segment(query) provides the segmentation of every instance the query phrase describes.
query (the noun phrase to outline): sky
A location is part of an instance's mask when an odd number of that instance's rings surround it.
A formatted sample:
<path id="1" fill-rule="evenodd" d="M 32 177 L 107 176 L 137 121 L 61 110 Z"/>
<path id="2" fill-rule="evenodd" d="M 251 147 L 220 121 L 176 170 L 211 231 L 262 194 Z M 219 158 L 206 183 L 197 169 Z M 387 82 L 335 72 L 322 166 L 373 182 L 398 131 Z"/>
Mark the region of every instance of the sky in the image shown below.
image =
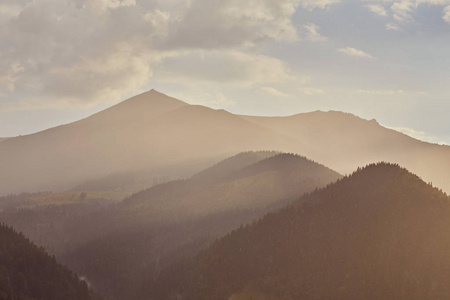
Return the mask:
<path id="1" fill-rule="evenodd" d="M 280 116 L 319 110 L 338 110 L 352 113 L 366 119 L 375 119 L 382 125 L 430 142 L 450 144 L 450 7 L 450 0 L 146 0 L 1 0 L 0 5 L 0 137 L 24 135 L 78 120 L 152 88 L 189 103 L 224 109 L 237 114 Z"/>

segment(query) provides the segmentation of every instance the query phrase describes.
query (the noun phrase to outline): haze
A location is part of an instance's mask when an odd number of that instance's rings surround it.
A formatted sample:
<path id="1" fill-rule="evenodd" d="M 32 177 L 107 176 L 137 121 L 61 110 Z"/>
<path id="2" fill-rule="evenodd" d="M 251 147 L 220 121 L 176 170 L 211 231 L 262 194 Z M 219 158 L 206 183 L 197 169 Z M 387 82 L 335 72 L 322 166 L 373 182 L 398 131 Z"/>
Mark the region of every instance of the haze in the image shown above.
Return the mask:
<path id="1" fill-rule="evenodd" d="M 450 0 L 23 0 L 1 0 L 0 13 L 0 299 L 63 300 L 277 300 L 380 299 L 421 300 L 450 299 L 450 179 L 450 55 Z"/>

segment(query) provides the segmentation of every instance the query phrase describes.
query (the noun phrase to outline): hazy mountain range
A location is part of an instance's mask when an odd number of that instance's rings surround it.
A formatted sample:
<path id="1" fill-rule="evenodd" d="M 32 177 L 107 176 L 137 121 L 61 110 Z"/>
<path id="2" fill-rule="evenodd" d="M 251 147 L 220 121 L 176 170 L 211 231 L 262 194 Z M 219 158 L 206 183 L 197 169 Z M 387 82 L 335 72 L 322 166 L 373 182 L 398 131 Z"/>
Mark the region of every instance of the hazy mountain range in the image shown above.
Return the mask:
<path id="1" fill-rule="evenodd" d="M 324 164 L 342 173 L 349 173 L 357 167 L 379 160 L 399 163 L 423 178 L 448 191 L 450 187 L 447 179 L 450 175 L 450 147 L 422 142 L 381 126 L 375 120 L 367 121 L 350 114 L 335 112 L 313 112 L 284 117 L 256 117 L 235 115 L 223 110 L 214 110 L 203 106 L 191 105 L 151 90 L 80 121 L 46 130 L 35 134 L 11 138 L 0 143 L 0 194 L 27 191 L 62 190 L 71 188 L 88 180 L 105 177 L 113 173 L 141 170 L 154 170 L 154 174 L 166 174 L 172 178 L 184 177 L 197 171 L 211 163 L 243 151 L 256 150 L 273 150 L 297 153 Z"/>
<path id="2" fill-rule="evenodd" d="M 187 254 L 194 253 L 214 239 L 275 209 L 280 208 L 293 201 L 305 193 L 324 186 L 342 177 L 334 171 L 297 155 L 265 151 L 267 152 L 245 152 L 229 158 L 196 174 L 189 179 L 174 181 L 156 186 L 137 193 L 116 204 L 104 207 L 90 203 L 83 203 L 23 209 L 10 209 L 0 214 L 0 220 L 12 225 L 46 248 L 51 249 L 73 269 L 88 278 L 95 288 L 110 299 L 132 299 L 132 293 L 139 285 L 144 274 L 155 274 L 167 264 Z"/>
<path id="3" fill-rule="evenodd" d="M 321 190 L 303 197 L 299 202 L 266 216 L 253 224 L 234 231 L 214 243 L 206 250 L 167 269 L 154 280 L 150 276 L 137 294 L 136 299 L 184 299 L 188 300 L 225 299 L 241 300 L 248 299 L 286 300 L 295 299 L 449 299 L 450 238 L 447 231 L 450 226 L 450 198 L 399 166 L 382 163 L 371 165 Z"/>
<path id="4" fill-rule="evenodd" d="M 262 117 L 235 115 L 228 112 L 185 103 L 152 90 L 82 120 L 27 136 L 0 139 L 0 222 L 11 226 L 56 257 L 51 257 L 7 226 L 0 227 L 0 259 L 6 263 L 0 266 L 0 299 L 96 299 L 82 278 L 106 300 L 166 299 L 207 300 L 377 299 L 449 299 L 450 240 L 447 235 L 450 217 L 449 198 L 440 188 L 450 191 L 449 175 L 450 147 L 422 142 L 370 121 L 342 112 L 313 112 L 284 117 Z M 81 277 L 62 267 L 55 260 L 66 264 Z"/>

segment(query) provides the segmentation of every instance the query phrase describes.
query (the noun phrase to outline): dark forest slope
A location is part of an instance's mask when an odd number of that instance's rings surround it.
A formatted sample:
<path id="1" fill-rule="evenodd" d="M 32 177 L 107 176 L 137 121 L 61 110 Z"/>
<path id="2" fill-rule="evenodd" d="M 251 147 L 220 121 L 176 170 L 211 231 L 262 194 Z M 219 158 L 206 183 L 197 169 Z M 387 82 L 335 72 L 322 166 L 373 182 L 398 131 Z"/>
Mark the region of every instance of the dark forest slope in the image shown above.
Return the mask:
<path id="1" fill-rule="evenodd" d="M 81 300 L 98 299 L 91 294 L 86 283 L 79 280 L 75 274 L 59 264 L 43 250 L 30 242 L 22 235 L 16 232 L 11 228 L 4 225 L 0 225 L 0 299 L 10 300 L 14 299 L 35 300 Z"/>
<path id="2" fill-rule="evenodd" d="M 383 163 L 369 166 L 321 190 L 304 197 L 302 205 L 294 205 L 275 213 L 270 214 L 250 226 L 235 231 L 215 243 L 196 257 L 174 266 L 154 281 L 150 280 L 138 294 L 143 299 L 189 299 L 234 299 L 387 299 L 450 299 L 450 259 L 450 206 L 449 197 L 437 189 L 423 182 L 420 178 L 397 166 Z"/>

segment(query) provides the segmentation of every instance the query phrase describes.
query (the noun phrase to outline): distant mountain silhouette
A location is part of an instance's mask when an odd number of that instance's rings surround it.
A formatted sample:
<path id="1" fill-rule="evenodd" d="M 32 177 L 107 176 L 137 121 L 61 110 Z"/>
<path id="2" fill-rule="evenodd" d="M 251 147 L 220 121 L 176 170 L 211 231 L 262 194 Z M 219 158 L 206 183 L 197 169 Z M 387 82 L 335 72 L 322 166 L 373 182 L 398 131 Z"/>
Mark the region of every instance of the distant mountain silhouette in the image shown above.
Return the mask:
<path id="1" fill-rule="evenodd" d="M 77 122 L 57 127 L 31 135 L 12 138 L 0 144 L 0 194 L 25 191 L 65 189 L 92 178 L 102 177 L 114 172 L 152 168 L 158 169 L 195 162 L 219 160 L 245 150 L 260 150 L 273 149 L 274 144 L 282 148 L 289 143 L 290 139 L 224 111 L 218 111 L 200 106 L 190 105 L 152 90 Z"/>
<path id="2" fill-rule="evenodd" d="M 164 272 L 156 279 L 149 278 L 137 294 L 135 299 L 184 299 L 189 300 L 224 299 L 269 299 L 273 300 L 306 299 L 450 299 L 450 255 L 450 237 L 448 233 L 450 226 L 450 199 L 447 195 L 427 184 L 414 175 L 396 165 L 381 163 L 371 165 L 323 189 L 306 196 L 297 204 L 268 215 L 249 226 L 243 227 L 227 235 L 193 258 L 177 264 Z"/>
<path id="3" fill-rule="evenodd" d="M 350 173 L 358 167 L 378 161 L 386 161 L 399 164 L 407 168 L 427 181 L 431 181 L 437 186 L 450 192 L 450 184 L 446 178 L 450 175 L 448 167 L 450 163 L 450 146 L 432 144 L 420 141 L 398 132 L 381 126 L 374 120 L 367 121 L 348 113 L 333 111 L 328 112 L 316 111 L 309 113 L 304 113 L 286 117 L 260 117 L 242 116 L 247 120 L 266 127 L 290 137 L 300 140 L 305 144 L 310 146 L 314 151 L 309 153 L 306 148 L 302 154 L 311 159 L 316 160 L 342 173 Z"/>
<path id="4" fill-rule="evenodd" d="M 80 121 L 46 130 L 35 134 L 12 138 L 0 143 L 0 195 L 25 191 L 36 191 L 68 189 L 92 179 L 100 179 L 113 173 L 132 172 L 139 170 L 151 170 L 148 178 L 164 173 L 168 167 L 171 171 L 167 176 L 173 178 L 192 174 L 207 162 L 218 161 L 240 152 L 252 150 L 273 150 L 296 153 L 322 163 L 342 173 L 350 172 L 358 166 L 381 160 L 399 163 L 436 185 L 450 192 L 450 183 L 446 180 L 450 175 L 450 147 L 425 143 L 381 126 L 375 121 L 364 120 L 350 114 L 335 112 L 316 112 L 284 117 L 255 117 L 234 115 L 223 110 L 214 110 L 203 106 L 191 105 L 151 90 Z M 178 167 L 184 170 L 181 174 L 177 174 Z"/>
<path id="5" fill-rule="evenodd" d="M 187 248 L 189 253 L 194 253 L 214 239 L 235 228 L 299 198 L 303 194 L 342 178 L 338 173 L 298 155 L 269 152 L 245 152 L 227 159 L 189 179 L 165 183 L 135 194 L 110 208 L 82 218 L 75 219 L 73 230 L 64 234 L 72 237 L 73 242 L 78 240 L 78 246 L 72 252 L 65 256 L 65 261 L 78 272 L 87 276 L 94 285 L 105 295 L 114 299 L 133 298 L 128 294 L 132 286 L 138 284 L 143 274 L 153 274 L 167 264 L 186 254 Z"/>
<path id="6" fill-rule="evenodd" d="M 39 248 L 30 242 L 21 234 L 16 232 L 11 228 L 1 224 L 0 227 L 0 299 L 55 300 L 82 300 L 99 299 L 89 291 L 86 282 L 79 280 L 76 275 L 55 261 L 54 257 L 50 257 L 43 249 Z"/>
<path id="7" fill-rule="evenodd" d="M 215 165 L 195 174 L 191 179 L 195 182 L 202 181 L 205 183 L 219 182 L 231 174 L 244 168 L 254 164 L 262 160 L 271 157 L 281 153 L 274 151 L 259 151 L 257 152 L 251 151 L 247 152 L 244 152 L 228 158 L 220 162 Z"/>

